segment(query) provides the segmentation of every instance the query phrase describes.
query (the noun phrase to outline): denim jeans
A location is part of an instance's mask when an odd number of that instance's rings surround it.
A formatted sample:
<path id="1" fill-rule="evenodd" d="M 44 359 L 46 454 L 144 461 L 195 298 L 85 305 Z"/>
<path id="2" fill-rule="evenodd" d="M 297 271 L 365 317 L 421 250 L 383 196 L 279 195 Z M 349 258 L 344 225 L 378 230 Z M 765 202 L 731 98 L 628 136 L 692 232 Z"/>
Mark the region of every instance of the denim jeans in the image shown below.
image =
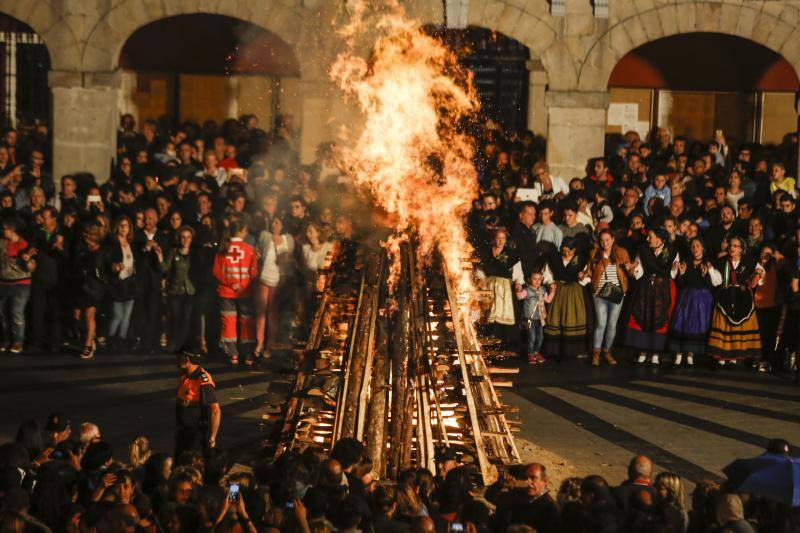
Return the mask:
<path id="1" fill-rule="evenodd" d="M 528 349 L 528 353 L 531 354 L 540 352 L 543 341 L 543 327 L 541 321 L 537 319 L 531 321 L 531 326 L 529 330 Z"/>
<path id="2" fill-rule="evenodd" d="M 193 350 L 199 350 L 200 346 L 199 341 L 199 327 L 193 325 L 193 321 L 195 317 L 194 309 L 195 295 L 178 294 L 178 295 L 167 295 L 168 319 L 167 327 L 168 331 L 168 352 L 172 352 L 187 347 Z"/>
<path id="3" fill-rule="evenodd" d="M 622 302 L 617 304 L 596 296 L 594 296 L 594 302 L 596 313 L 596 324 L 593 341 L 593 349 L 610 349 L 613 344 L 615 337 L 617 324 L 622 306 Z"/>
<path id="4" fill-rule="evenodd" d="M 117 301 L 112 302 L 112 313 L 108 333 L 109 337 L 118 336 L 119 339 L 127 339 L 129 328 L 135 300 L 131 300 Z"/>
<path id="5" fill-rule="evenodd" d="M 25 310 L 30 294 L 31 284 L 0 284 L 0 322 L 2 323 L 3 339 L 6 343 L 22 344 L 24 339 L 25 331 Z"/>

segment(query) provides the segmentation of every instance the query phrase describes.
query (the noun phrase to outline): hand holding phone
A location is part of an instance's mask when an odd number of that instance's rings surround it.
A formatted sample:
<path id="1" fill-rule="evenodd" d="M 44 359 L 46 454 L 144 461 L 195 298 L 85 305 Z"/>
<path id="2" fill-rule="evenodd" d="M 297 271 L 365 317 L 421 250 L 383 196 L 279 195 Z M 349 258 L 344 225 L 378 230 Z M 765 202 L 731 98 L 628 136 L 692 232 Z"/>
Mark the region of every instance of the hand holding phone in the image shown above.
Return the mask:
<path id="1" fill-rule="evenodd" d="M 237 501 L 237 500 L 239 496 L 239 484 L 237 483 L 231 483 L 229 486 L 229 490 L 228 497 L 230 501 Z"/>

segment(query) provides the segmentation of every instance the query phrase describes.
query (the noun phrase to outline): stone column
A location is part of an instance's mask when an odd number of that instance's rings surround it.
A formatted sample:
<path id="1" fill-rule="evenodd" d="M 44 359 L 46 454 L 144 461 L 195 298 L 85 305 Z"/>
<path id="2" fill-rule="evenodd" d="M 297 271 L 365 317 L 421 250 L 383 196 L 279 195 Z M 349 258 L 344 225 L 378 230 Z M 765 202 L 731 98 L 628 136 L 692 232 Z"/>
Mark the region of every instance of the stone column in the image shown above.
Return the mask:
<path id="1" fill-rule="evenodd" d="M 53 144 L 53 175 L 58 184 L 62 175 L 79 172 L 91 172 L 99 184 L 108 179 L 111 166 L 116 154 L 116 132 L 118 121 L 118 104 L 120 96 L 121 72 L 88 72 L 50 71 L 49 84 L 52 90 Z"/>
<path id="2" fill-rule="evenodd" d="M 552 174 L 569 180 L 575 177 L 584 177 L 588 160 L 594 157 L 601 157 L 604 153 L 604 141 L 607 112 L 610 97 L 609 92 L 547 91 L 545 101 L 548 111 L 547 159 Z"/>
<path id="3" fill-rule="evenodd" d="M 529 71 L 528 106 L 528 113 L 527 122 L 528 128 L 536 134 L 547 137 L 548 113 L 545 101 L 547 82 L 547 74 L 541 62 L 537 60 L 530 60 L 525 64 Z"/>
<path id="4" fill-rule="evenodd" d="M 321 143 L 336 140 L 331 126 L 334 122 L 331 117 L 337 115 L 337 107 L 346 107 L 340 102 L 337 106 L 333 101 L 334 96 L 333 87 L 330 81 L 326 79 L 301 79 L 295 78 L 284 84 L 282 99 L 288 109 L 300 110 L 294 117 L 301 127 L 300 148 L 300 156 L 303 163 L 310 163 L 315 160 L 318 147 Z"/>

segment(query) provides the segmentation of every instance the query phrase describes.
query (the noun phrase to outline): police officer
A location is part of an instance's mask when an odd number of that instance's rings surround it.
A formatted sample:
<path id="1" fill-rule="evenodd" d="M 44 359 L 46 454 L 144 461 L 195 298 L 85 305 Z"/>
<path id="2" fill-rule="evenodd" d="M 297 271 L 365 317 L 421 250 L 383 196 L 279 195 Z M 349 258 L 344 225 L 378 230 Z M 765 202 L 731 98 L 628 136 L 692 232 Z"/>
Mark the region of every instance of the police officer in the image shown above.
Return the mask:
<path id="1" fill-rule="evenodd" d="M 201 355 L 190 350 L 182 350 L 177 354 L 177 359 L 180 375 L 177 393 L 176 416 L 177 428 L 175 457 L 183 451 L 192 449 L 206 451 L 215 446 L 221 418 L 221 409 L 216 394 L 214 381 L 210 374 L 200 366 Z"/>

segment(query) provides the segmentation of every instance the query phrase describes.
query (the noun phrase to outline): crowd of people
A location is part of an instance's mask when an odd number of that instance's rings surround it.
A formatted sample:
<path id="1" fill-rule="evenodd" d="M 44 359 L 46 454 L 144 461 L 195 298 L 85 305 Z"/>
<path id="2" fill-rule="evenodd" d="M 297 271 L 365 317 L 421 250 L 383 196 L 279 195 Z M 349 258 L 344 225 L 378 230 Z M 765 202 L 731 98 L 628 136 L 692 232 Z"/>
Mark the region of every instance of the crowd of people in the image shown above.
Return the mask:
<path id="1" fill-rule="evenodd" d="M 139 129 L 128 114 L 120 122 L 117 157 L 110 181 L 99 183 L 89 174 L 62 175 L 58 189 L 48 170 L 47 134 L 40 130 L 26 136 L 7 129 L 0 145 L 0 350 L 12 354 L 73 349 L 86 360 L 102 345 L 115 350 L 220 353 L 233 364 L 251 365 L 278 352 L 285 342 L 302 337 L 315 304 L 315 277 L 333 248 L 358 239 L 352 215 L 340 206 L 346 185 L 328 146 L 321 147 L 314 165 L 300 165 L 292 116 L 282 116 L 268 132 L 254 116 L 201 124 L 145 121 Z M 628 132 L 607 154 L 590 162 L 586 176 L 563 178 L 550 174 L 543 143 L 532 134 L 505 133 L 489 120 L 476 132 L 478 181 L 482 192 L 465 222 L 480 262 L 477 275 L 494 296 L 485 305 L 483 321 L 509 348 L 525 354 L 532 365 L 585 353 L 593 365 L 617 365 L 618 346 L 630 348 L 636 362 L 658 365 L 668 353 L 674 366 L 692 365 L 703 356 L 723 367 L 746 360 L 762 371 L 783 365 L 783 354 L 795 350 L 797 320 L 800 250 L 796 181 L 790 176 L 796 167 L 797 138 L 789 136 L 784 146 L 730 145 L 720 132 L 712 142 L 692 142 L 657 129 L 649 143 Z M 43 429 L 33 420 L 23 423 L 16 442 L 0 445 L 2 507 L 0 531 L 422 531 L 705 532 L 794 531 L 791 513 L 738 495 L 711 482 L 698 484 L 688 510 L 679 476 L 663 472 L 653 479 L 652 464 L 644 456 L 632 460 L 629 481 L 614 489 L 600 476 L 564 480 L 553 498 L 544 464 L 513 467 L 492 487 L 478 487 L 472 469 L 443 449 L 437 457 L 438 472 L 411 469 L 392 481 L 374 481 L 360 442 L 341 441 L 328 456 L 314 447 L 281 456 L 276 462 L 260 457 L 246 471 L 232 471 L 223 450 L 187 451 L 175 457 L 151 451 L 144 437 L 132 441 L 128 460 L 119 461 L 94 424 L 82 424 L 79 438 L 71 437 L 68 417 L 54 414 Z"/>
<path id="2" fill-rule="evenodd" d="M 632 131 L 615 140 L 608 154 L 590 161 L 585 176 L 566 179 L 552 174 L 533 135 L 508 135 L 495 128 L 487 128 L 481 144 L 480 179 L 482 194 L 468 220 L 473 243 L 481 259 L 482 283 L 495 295 L 486 305 L 489 328 L 511 349 L 527 353 L 530 364 L 540 364 L 548 358 L 587 357 L 594 366 L 618 364 L 614 352 L 624 347 L 634 354 L 635 363 L 659 365 L 666 355 L 674 366 L 693 366 L 700 357 L 717 366 L 745 364 L 761 371 L 792 367 L 797 337 L 798 293 L 800 250 L 796 183 L 797 135 L 789 135 L 780 147 L 745 143 L 732 148 L 720 131 L 712 142 L 691 141 L 658 128 L 649 144 Z"/>
<path id="3" fill-rule="evenodd" d="M 0 224 L 4 230 L 0 244 L 0 350 L 13 354 L 74 348 L 82 358 L 92 358 L 99 344 L 114 350 L 174 352 L 183 346 L 205 353 L 221 352 L 234 364 L 252 364 L 257 358 L 267 358 L 301 331 L 313 306 L 313 286 L 316 272 L 324 263 L 335 241 L 352 238 L 352 223 L 347 213 L 335 213 L 322 199 L 335 197 L 341 185 L 326 149 L 315 166 L 299 165 L 291 116 L 282 116 L 271 131 L 261 129 L 254 115 L 218 124 L 211 121 L 173 126 L 146 120 L 138 130 L 131 115 L 124 115 L 118 133 L 118 155 L 111 179 L 99 185 L 91 174 L 62 175 L 58 190 L 48 170 L 46 135 L 32 135 L 21 140 L 15 129 L 6 130 L 0 150 Z"/>
<path id="4" fill-rule="evenodd" d="M 297 149 L 298 135 L 291 116 L 282 116 L 268 132 L 260 127 L 256 116 L 200 124 L 145 121 L 138 130 L 131 115 L 124 115 L 118 133 L 118 157 L 111 179 L 99 185 L 91 174 L 62 175 L 58 189 L 48 171 L 47 134 L 38 130 L 25 137 L 7 129 L 0 147 L 0 310 L 1 350 L 14 354 L 73 346 L 82 358 L 91 358 L 99 345 L 119 349 L 172 352 L 185 345 L 224 354 L 233 364 L 250 364 L 303 333 L 314 305 L 314 279 L 336 242 L 353 240 L 353 216 L 340 207 L 347 180 L 342 179 L 330 146 L 323 146 L 314 165 L 300 165 Z M 534 364 L 576 354 L 589 356 L 593 365 L 616 364 L 615 350 L 627 346 L 638 363 L 660 364 L 667 355 L 674 366 L 693 365 L 701 357 L 722 366 L 745 362 L 762 371 L 784 366 L 785 354 L 795 353 L 797 329 L 783 327 L 797 321 L 800 244 L 795 180 L 797 136 L 776 147 L 745 143 L 730 147 L 721 131 L 711 142 L 691 141 L 658 128 L 649 144 L 632 131 L 613 142 L 608 154 L 590 161 L 585 176 L 564 179 L 549 172 L 543 142 L 532 134 L 506 133 L 489 120 L 475 132 L 480 193 L 466 222 L 480 262 L 479 276 L 494 295 L 483 313 L 491 332 Z"/>
<path id="5" fill-rule="evenodd" d="M 440 533 L 456 532 L 573 533 L 787 533 L 800 531 L 800 514 L 788 506 L 737 492 L 730 481 L 700 480 L 689 496 L 682 477 L 667 471 L 655 475 L 652 460 L 640 455 L 631 459 L 625 482 L 613 487 L 601 475 L 552 480 L 545 465 L 539 463 L 511 466 L 492 486 L 484 487 L 475 481 L 481 476 L 473 463 L 444 447 L 436 452 L 436 472 L 421 468 L 406 469 L 394 480 L 374 480 L 373 465 L 364 455 L 364 445 L 353 439 L 341 439 L 328 454 L 315 446 L 282 454 L 276 460 L 267 449 L 246 464 L 238 463 L 217 447 L 203 454 L 189 449 L 175 456 L 152 449 L 146 436 L 136 436 L 122 451 L 103 438 L 101 427 L 89 422 L 74 425 L 65 413 L 52 413 L 43 426 L 32 418 L 21 423 L 14 441 L 0 444 L 0 532 L 72 533 L 309 532 Z M 767 451 L 776 456 L 789 456 L 788 442 L 775 440 Z"/>

